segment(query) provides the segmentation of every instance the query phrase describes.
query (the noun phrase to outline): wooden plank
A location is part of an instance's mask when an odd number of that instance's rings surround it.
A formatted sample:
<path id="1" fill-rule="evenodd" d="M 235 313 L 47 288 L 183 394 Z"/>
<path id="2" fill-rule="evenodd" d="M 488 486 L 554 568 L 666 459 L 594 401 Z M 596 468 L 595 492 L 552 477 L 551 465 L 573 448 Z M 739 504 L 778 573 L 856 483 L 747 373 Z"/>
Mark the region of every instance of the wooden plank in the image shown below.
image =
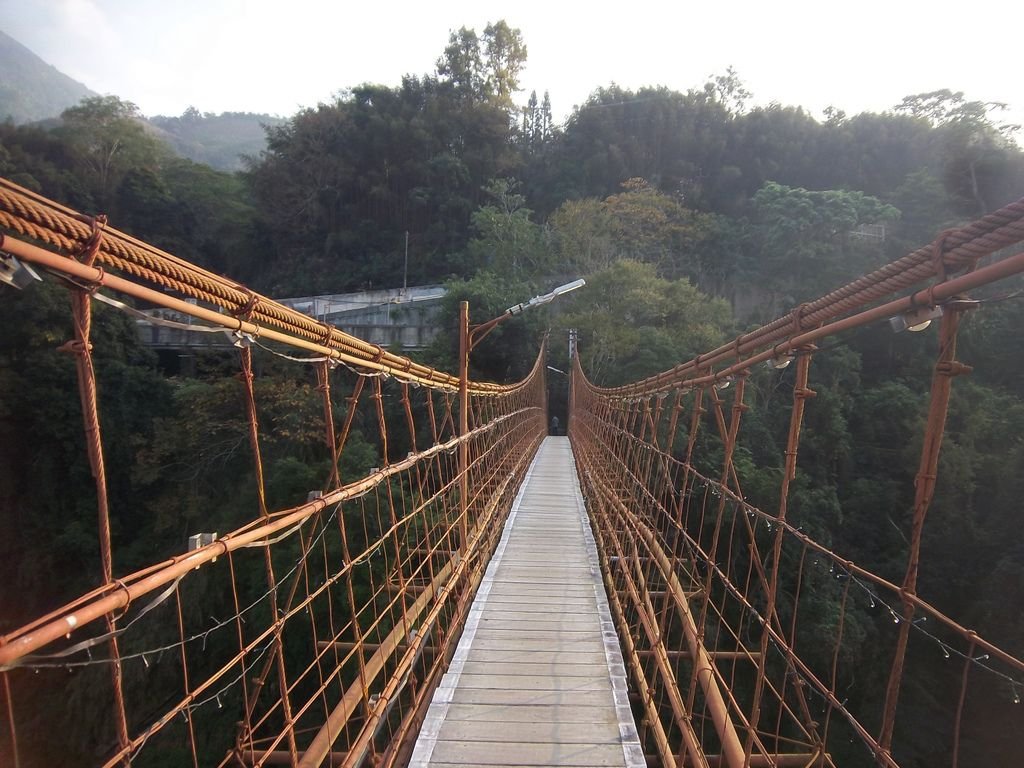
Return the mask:
<path id="1" fill-rule="evenodd" d="M 440 762 L 453 762 L 457 764 L 475 766 L 489 766 L 507 764 L 530 766 L 621 766 L 623 762 L 623 751 L 620 744 L 544 743 L 540 744 L 460 741 L 439 741 L 434 748 L 433 757 Z"/>
<path id="2" fill-rule="evenodd" d="M 463 721 L 488 723 L 493 728 L 495 723 L 605 723 L 612 725 L 617 724 L 616 713 L 605 706 L 548 705 L 520 704 L 453 704 L 449 707 L 445 722 Z"/>
<path id="3" fill-rule="evenodd" d="M 488 612 L 483 615 L 481 625 L 494 629 L 514 629 L 524 626 L 529 626 L 542 629 L 547 628 L 553 629 L 584 626 L 592 629 L 595 625 L 593 616 L 583 613 L 544 613 L 528 611 L 519 612 L 501 610 Z"/>
<path id="4" fill-rule="evenodd" d="M 607 669 L 602 669 L 600 676 L 585 676 L 563 677 L 548 674 L 536 675 L 461 674 L 458 682 L 459 688 L 470 689 L 525 690 L 534 691 L 611 691 L 611 686 Z"/>
<path id="5" fill-rule="evenodd" d="M 501 742 L 503 747 L 508 744 L 620 744 L 620 739 L 617 729 L 606 722 L 578 722 L 552 721 L 508 722 L 496 729 L 494 722 L 456 721 L 449 716 L 441 730 L 439 739 L 446 741 Z M 573 709 L 569 706 L 562 709 Z"/>
<path id="6" fill-rule="evenodd" d="M 518 650 L 512 649 L 490 650 L 474 648 L 469 651 L 466 662 L 511 663 L 537 663 L 538 658 L 550 663 L 579 664 L 606 664 L 603 651 L 584 652 L 573 650 L 560 651 L 540 650 Z"/>
<path id="7" fill-rule="evenodd" d="M 605 690 L 589 690 L 569 692 L 565 691 L 539 691 L 522 689 L 510 690 L 490 689 L 486 688 L 474 689 L 459 687 L 452 693 L 452 704 L 483 705 L 530 705 L 535 706 L 568 705 L 579 708 L 595 708 L 608 709 L 609 695 Z"/>
<path id="8" fill-rule="evenodd" d="M 487 768 L 538 768 L 538 766 L 503 763 L 495 763 L 487 765 Z M 431 768 L 466 768 L 466 764 L 462 763 L 430 762 Z M 590 765 L 592 766 L 575 766 L 572 768 L 605 768 L 605 766 Z M 549 768 L 556 768 L 554 765 Z"/>
<path id="9" fill-rule="evenodd" d="M 607 666 L 603 658 L 598 663 L 586 664 L 546 661 L 524 661 L 504 662 L 482 661 L 467 661 L 462 674 L 503 676 L 504 677 L 519 676 L 543 676 L 548 675 L 556 677 L 608 678 Z"/>
<path id="10" fill-rule="evenodd" d="M 563 649 L 553 649 L 550 639 L 532 637 L 511 639 L 507 637 L 489 637 L 483 638 L 477 637 L 473 645 L 473 649 L 492 650 L 503 650 L 526 651 L 532 650 L 543 651 L 559 651 Z M 603 652 L 604 648 L 603 640 L 594 638 L 575 641 L 571 644 L 571 650 L 581 652 Z"/>
<path id="11" fill-rule="evenodd" d="M 492 592 L 488 600 L 488 610 L 507 613 L 526 613 L 535 614 L 558 613 L 572 615 L 582 614 L 590 617 L 596 609 L 596 601 L 592 598 L 561 598 L 555 599 L 542 595 L 531 598 L 521 595 L 496 595 Z"/>
<path id="12" fill-rule="evenodd" d="M 644 767 L 643 755 L 625 694 L 625 672 L 614 629 L 610 626 L 604 588 L 572 464 L 567 440 L 549 437 L 541 449 L 518 496 L 493 561 L 488 568 L 451 665 L 435 693 L 409 765 L 414 768 L 575 766 L 579 768 Z"/>

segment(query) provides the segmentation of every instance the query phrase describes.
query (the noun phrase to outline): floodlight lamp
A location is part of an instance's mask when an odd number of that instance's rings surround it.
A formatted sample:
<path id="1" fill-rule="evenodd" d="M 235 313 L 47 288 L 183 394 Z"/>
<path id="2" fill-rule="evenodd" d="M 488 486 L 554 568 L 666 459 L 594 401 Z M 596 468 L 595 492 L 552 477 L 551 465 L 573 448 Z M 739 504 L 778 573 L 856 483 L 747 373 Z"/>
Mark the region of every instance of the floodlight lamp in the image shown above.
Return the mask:
<path id="1" fill-rule="evenodd" d="M 0 251 L 0 282 L 12 286 L 20 291 L 28 287 L 34 282 L 42 280 L 31 266 L 21 261 L 11 254 Z"/>
<path id="2" fill-rule="evenodd" d="M 733 380 L 733 376 L 727 376 L 719 381 L 715 382 L 715 386 L 719 391 L 727 389 L 731 384 Z"/>
<path id="3" fill-rule="evenodd" d="M 932 320 L 942 316 L 942 308 L 938 306 L 923 306 L 890 318 L 889 322 L 892 329 L 896 333 L 904 331 L 920 332 L 928 328 Z"/>
<path id="4" fill-rule="evenodd" d="M 787 368 L 791 363 L 794 358 L 790 355 L 781 355 L 769 359 L 765 362 L 766 366 L 775 370 L 781 370 Z"/>
<path id="5" fill-rule="evenodd" d="M 506 310 L 506 314 L 513 315 L 518 314 L 531 307 L 537 306 L 549 303 L 558 297 L 573 290 L 575 290 L 585 285 L 585 280 L 578 279 L 568 283 L 557 287 L 547 294 L 540 295 L 533 298 L 528 301 L 513 306 Z"/>
<path id="6" fill-rule="evenodd" d="M 577 289 L 585 285 L 585 279 L 578 279 L 571 282 L 555 288 L 552 292 L 553 296 L 559 296 L 563 294 Z"/>

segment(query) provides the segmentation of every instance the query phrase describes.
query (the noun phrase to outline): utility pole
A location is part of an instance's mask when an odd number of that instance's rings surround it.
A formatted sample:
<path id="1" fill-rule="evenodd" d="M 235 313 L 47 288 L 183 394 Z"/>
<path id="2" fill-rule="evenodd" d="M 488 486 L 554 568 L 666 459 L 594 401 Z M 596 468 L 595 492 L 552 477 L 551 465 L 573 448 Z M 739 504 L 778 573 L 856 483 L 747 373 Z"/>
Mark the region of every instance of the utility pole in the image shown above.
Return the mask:
<path id="1" fill-rule="evenodd" d="M 409 246 L 409 233 L 407 229 L 405 232 L 405 254 L 404 261 L 403 284 L 403 298 L 407 291 L 408 264 Z"/>

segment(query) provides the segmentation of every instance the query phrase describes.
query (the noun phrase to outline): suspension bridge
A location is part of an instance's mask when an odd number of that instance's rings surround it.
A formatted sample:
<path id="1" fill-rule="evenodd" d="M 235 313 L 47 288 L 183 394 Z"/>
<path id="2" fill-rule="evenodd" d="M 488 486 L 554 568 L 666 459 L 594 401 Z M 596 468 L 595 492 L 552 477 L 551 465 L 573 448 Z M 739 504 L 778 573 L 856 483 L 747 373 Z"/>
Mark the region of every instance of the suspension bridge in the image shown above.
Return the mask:
<path id="1" fill-rule="evenodd" d="M 1020 700 L 1024 661 L 942 612 L 918 591 L 922 537 L 935 490 L 953 379 L 970 371 L 956 355 L 959 322 L 975 305 L 968 292 L 1024 272 L 1024 200 L 997 211 L 729 342 L 647 379 L 611 389 L 591 384 L 576 358 L 571 372 L 568 438 L 546 436 L 545 349 L 523 381 L 497 385 L 439 371 L 349 335 L 108 226 L 0 179 L 0 249 L 9 272 L 27 266 L 61 281 L 70 292 L 74 336 L 62 349 L 74 355 L 88 462 L 95 484 L 97 558 L 79 595 L 16 624 L 5 618 L 0 639 L 0 764 L 24 768 L 53 765 L 334 766 L 774 766 L 901 765 L 905 690 L 926 667 L 914 663 L 915 649 L 927 646 L 946 657 L 944 689 L 959 692 L 939 707 L 949 765 L 959 765 L 970 686 L 993 680 Z M 136 304 L 182 313 L 191 325 L 225 330 L 238 346 L 238 393 L 254 478 L 254 514 L 226 532 L 199 528 L 140 568 L 120 570 L 111 534 L 102 414 L 97 395 L 91 308 L 97 300 L 137 313 Z M 862 567 L 790 521 L 788 507 L 800 469 L 802 421 L 815 406 L 811 378 L 819 343 L 893 316 L 915 323 L 937 316 L 939 342 L 923 431 L 903 577 L 894 580 Z M 301 504 L 273 509 L 269 503 L 254 355 L 272 355 L 315 376 L 328 474 Z M 753 370 L 783 367 L 791 398 L 780 479 L 773 504 L 756 506 L 745 496 L 739 462 Z M 868 670 L 850 669 L 851 606 L 868 602 L 890 631 Z M 361 476 L 345 476 L 341 467 L 358 434 L 369 434 L 379 465 Z M 70 711 L 87 722 L 92 752 L 73 752 L 51 713 Z M 885 696 L 851 706 L 843 687 L 859 675 L 880 677 Z M 807 616 L 824 602 L 831 606 L 829 631 L 806 637 Z M 84 676 L 91 711 L 68 699 L 68 676 Z"/>

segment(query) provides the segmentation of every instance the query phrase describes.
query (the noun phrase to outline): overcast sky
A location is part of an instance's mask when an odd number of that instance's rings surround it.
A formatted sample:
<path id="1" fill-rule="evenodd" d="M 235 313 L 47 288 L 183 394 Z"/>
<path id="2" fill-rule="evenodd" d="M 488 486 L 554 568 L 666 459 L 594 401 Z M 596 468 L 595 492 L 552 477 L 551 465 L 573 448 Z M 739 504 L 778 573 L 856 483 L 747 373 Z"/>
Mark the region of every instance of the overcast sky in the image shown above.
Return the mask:
<path id="1" fill-rule="evenodd" d="M 135 101 L 146 115 L 178 115 L 191 104 L 203 112 L 250 111 L 289 116 L 302 107 L 314 106 L 342 89 L 368 81 L 396 86 L 403 74 L 432 72 L 451 30 L 467 25 L 481 31 L 488 21 L 503 19 L 521 30 L 529 52 L 519 100 L 524 103 L 531 89 L 550 91 L 556 118 L 562 119 L 595 88 L 613 82 L 631 88 L 657 84 L 684 91 L 733 66 L 759 103 L 801 104 L 817 117 L 830 104 L 851 113 L 889 109 L 909 94 L 945 88 L 964 91 L 968 99 L 1011 102 L 1002 120 L 1024 124 L 1024 89 L 1019 72 L 1024 1 L 998 0 L 974 4 L 941 0 L 861 0 L 841 3 L 828 0 L 726 0 L 599 3 L 471 0 L 432 2 L 315 0 L 0 0 L 0 28 L 61 70 L 96 91 Z"/>

